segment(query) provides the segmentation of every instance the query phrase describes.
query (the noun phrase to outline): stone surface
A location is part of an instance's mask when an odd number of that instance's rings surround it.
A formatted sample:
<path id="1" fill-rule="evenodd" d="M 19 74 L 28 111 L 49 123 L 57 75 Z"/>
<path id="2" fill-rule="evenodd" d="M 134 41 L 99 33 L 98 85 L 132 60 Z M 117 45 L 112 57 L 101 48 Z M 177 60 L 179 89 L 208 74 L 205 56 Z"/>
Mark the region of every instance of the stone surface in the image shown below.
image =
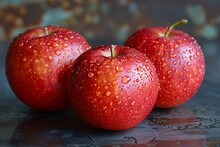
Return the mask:
<path id="1" fill-rule="evenodd" d="M 209 146 L 214 147 L 220 145 L 220 105 L 219 101 L 220 97 L 220 93 L 219 89 L 220 85 L 220 81 L 212 82 L 216 79 L 208 78 L 209 74 L 208 73 L 201 87 L 195 96 L 188 102 L 178 107 L 171 109 L 154 109 L 148 118 L 147 118 L 139 125 L 131 129 L 124 131 L 106 131 L 93 128 L 85 124 L 76 116 L 72 110 L 67 110 L 62 112 L 44 113 L 34 111 L 22 104 L 15 96 L 8 99 L 4 98 L 0 104 L 0 146 L 69 146 L 95 146 L 99 145 L 112 146 L 140 145 L 161 147 L 168 146 Z"/>

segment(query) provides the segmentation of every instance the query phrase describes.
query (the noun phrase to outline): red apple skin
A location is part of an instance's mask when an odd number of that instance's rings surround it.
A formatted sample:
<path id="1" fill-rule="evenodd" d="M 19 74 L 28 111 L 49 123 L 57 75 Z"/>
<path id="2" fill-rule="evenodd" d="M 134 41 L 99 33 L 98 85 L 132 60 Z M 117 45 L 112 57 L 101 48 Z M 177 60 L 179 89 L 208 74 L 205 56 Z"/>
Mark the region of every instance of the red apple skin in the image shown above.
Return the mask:
<path id="1" fill-rule="evenodd" d="M 124 130 L 133 127 L 145 119 L 146 117 L 151 111 L 154 106 L 158 92 L 159 87 L 158 78 L 156 74 L 155 68 L 153 65 L 145 55 L 135 49 L 117 45 L 104 45 L 95 47 L 79 56 L 73 66 L 71 71 L 68 76 L 68 94 L 74 111 L 84 120 L 89 124 L 95 127 L 110 130 Z M 111 54 L 111 47 L 115 50 L 116 55 L 112 58 Z"/>
<path id="2" fill-rule="evenodd" d="M 202 82 L 204 77 L 205 71 L 205 62 L 203 53 L 200 46 L 195 39 L 184 32 L 179 30 L 172 29 L 168 37 L 164 37 L 167 27 L 147 27 L 139 30 L 133 33 L 126 41 L 124 45 L 135 48 L 145 54 L 155 66 L 159 79 L 160 84 L 160 88 L 157 101 L 154 107 L 164 108 L 168 108 L 175 107 L 188 101 L 196 93 Z"/>
<path id="3" fill-rule="evenodd" d="M 87 41 L 78 33 L 63 27 L 57 26 L 46 26 L 28 30 L 14 38 L 8 50 L 6 60 L 6 73 L 8 81 L 12 89 L 19 99 L 32 108 L 37 110 L 44 111 L 53 111 L 63 109 L 67 107 L 68 101 L 66 87 L 67 72 L 70 68 L 76 58 L 82 53 L 87 50 L 91 48 Z"/>

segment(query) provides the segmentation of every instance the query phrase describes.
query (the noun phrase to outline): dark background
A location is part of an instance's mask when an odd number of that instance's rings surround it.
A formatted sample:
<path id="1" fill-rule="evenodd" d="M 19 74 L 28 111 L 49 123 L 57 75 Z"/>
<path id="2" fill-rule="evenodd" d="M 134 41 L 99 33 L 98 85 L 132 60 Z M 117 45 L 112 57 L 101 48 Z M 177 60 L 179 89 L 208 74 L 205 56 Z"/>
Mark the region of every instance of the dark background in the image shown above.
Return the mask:
<path id="1" fill-rule="evenodd" d="M 68 0 L 64 1 L 60 0 L 41 0 L 39 1 L 35 0 L 31 1 L 25 0 L 1 0 L 0 3 L 0 98 L 10 98 L 14 96 L 8 85 L 5 74 L 5 59 L 6 53 L 12 38 L 25 31 L 26 29 L 38 26 L 51 25 L 60 25 L 76 31 L 82 34 L 89 41 L 92 46 L 104 44 L 122 44 L 128 36 L 137 29 L 142 27 L 159 25 L 161 26 L 168 25 L 175 21 L 185 18 L 189 20 L 189 25 L 180 25 L 175 29 L 181 29 L 186 32 L 195 37 L 201 46 L 205 56 L 207 69 L 211 66 L 215 66 L 214 70 L 220 68 L 220 61 L 219 57 L 220 53 L 219 44 L 220 12 L 220 0 L 186 0 L 182 1 L 170 0 L 165 1 L 161 0 L 138 0 L 134 1 L 130 0 L 89 0 L 85 1 L 77 0 Z M 211 73 L 208 69 L 205 77 L 216 76 L 215 82 L 220 80 L 219 74 Z"/>

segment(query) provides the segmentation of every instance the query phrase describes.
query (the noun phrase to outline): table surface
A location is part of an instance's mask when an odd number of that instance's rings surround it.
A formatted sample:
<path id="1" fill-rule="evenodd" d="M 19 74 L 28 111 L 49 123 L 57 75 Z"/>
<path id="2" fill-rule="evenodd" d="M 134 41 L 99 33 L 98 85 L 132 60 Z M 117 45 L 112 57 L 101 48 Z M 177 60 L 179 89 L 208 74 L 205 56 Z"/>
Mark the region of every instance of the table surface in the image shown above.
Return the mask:
<path id="1" fill-rule="evenodd" d="M 43 146 L 47 147 L 51 146 L 58 147 L 67 146 L 65 147 L 80 146 L 93 146 L 102 145 L 102 146 L 137 145 L 163 147 L 170 146 L 196 146 L 194 147 L 205 146 L 215 147 L 220 146 L 220 75 L 220 64 L 215 60 L 208 60 L 206 67 L 206 73 L 204 81 L 196 95 L 188 102 L 178 107 L 171 109 L 154 109 L 148 118 L 147 118 L 139 125 L 131 129 L 124 131 L 106 131 L 92 128 L 83 123 L 74 113 L 72 110 L 67 110 L 60 112 L 46 113 L 42 113 L 32 110 L 20 102 L 17 98 L 12 96 L 8 98 L 6 97 L 1 99 L 0 108 L 0 146 Z"/>

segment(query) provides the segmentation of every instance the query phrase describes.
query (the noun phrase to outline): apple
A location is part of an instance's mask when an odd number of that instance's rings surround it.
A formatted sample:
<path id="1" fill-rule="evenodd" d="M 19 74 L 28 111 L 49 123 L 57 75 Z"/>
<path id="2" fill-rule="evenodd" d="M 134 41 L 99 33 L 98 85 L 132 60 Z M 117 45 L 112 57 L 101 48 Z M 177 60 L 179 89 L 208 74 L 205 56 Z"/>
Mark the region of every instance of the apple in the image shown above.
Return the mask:
<path id="1" fill-rule="evenodd" d="M 72 67 L 72 71 L 69 72 L 67 86 L 69 99 L 74 111 L 87 123 L 94 127 L 110 130 L 124 130 L 133 127 L 145 119 L 146 117 L 151 111 L 154 106 L 158 92 L 159 86 L 158 78 L 154 66 L 144 54 L 133 48 L 117 45 L 104 45 L 100 46 L 97 46 L 79 56 L 74 63 Z"/>
<path id="2" fill-rule="evenodd" d="M 151 62 L 155 65 L 160 84 L 160 88 L 157 101 L 154 107 L 164 108 L 168 108 L 175 107 L 184 103 L 190 99 L 196 93 L 200 86 L 203 80 L 205 72 L 205 62 L 203 53 L 200 46 L 195 39 L 186 33 L 180 30 L 175 30 L 172 28 L 179 24 L 188 22 L 184 19 L 175 23 L 169 27 L 148 27 L 140 29 L 135 32 L 125 41 L 124 45 L 135 48 L 145 54 L 149 58 Z"/>
<path id="3" fill-rule="evenodd" d="M 68 106 L 66 86 L 66 79 L 67 72 L 76 58 L 85 51 L 91 48 L 87 41 L 78 33 L 63 27 L 57 26 L 44 26 L 46 27 L 41 27 L 30 29 L 20 34 L 13 39 L 7 52 L 6 63 L 6 75 L 9 83 L 16 96 L 27 105 L 34 109 L 42 111 L 53 111 L 63 109 Z"/>

